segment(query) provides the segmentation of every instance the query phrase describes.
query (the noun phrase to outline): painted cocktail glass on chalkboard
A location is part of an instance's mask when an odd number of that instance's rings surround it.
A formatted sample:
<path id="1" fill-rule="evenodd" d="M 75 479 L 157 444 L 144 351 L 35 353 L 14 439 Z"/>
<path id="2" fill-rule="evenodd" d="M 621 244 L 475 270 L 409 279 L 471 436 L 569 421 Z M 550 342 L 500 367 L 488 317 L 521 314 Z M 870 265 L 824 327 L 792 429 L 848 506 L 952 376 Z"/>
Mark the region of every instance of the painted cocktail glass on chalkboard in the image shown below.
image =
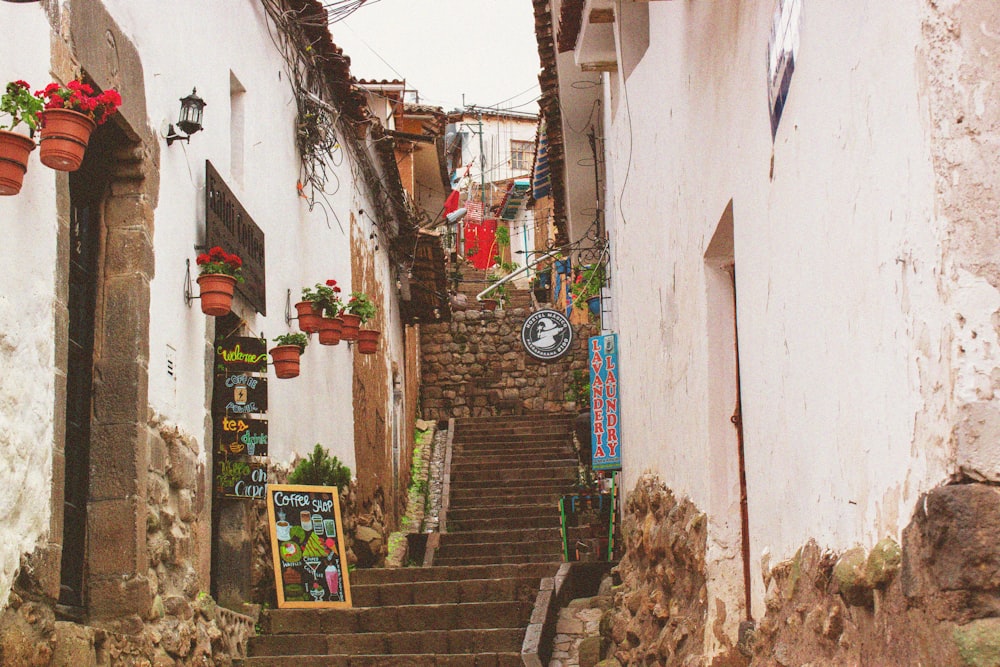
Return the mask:
<path id="1" fill-rule="evenodd" d="M 299 485 L 268 485 L 266 495 L 276 585 L 279 608 L 350 607 L 351 603 L 338 494 L 337 488 Z M 290 525 L 284 518 L 288 515 L 295 516 L 298 511 L 299 523 Z"/>

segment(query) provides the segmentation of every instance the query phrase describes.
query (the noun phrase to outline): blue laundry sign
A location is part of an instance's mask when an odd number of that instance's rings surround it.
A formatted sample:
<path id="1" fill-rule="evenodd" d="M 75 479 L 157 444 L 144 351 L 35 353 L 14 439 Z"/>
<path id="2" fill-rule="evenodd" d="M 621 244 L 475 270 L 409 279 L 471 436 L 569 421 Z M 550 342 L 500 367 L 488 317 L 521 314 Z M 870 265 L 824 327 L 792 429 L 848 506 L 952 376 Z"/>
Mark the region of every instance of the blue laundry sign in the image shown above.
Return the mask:
<path id="1" fill-rule="evenodd" d="M 618 354 L 617 333 L 603 336 L 590 337 L 588 347 L 588 362 L 590 367 L 591 401 L 592 466 L 594 470 L 622 470 L 620 440 L 621 429 L 619 417 Z"/>

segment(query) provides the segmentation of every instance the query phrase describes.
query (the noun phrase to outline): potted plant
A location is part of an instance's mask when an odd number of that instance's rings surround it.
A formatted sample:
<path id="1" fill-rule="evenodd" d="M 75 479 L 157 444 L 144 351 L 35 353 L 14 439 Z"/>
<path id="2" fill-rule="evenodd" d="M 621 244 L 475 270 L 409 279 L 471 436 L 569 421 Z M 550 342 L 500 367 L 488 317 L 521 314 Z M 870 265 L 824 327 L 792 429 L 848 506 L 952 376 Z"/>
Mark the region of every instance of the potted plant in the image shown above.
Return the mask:
<path id="1" fill-rule="evenodd" d="M 0 98 L 0 113 L 10 118 L 9 122 L 0 126 L 0 195 L 15 195 L 20 191 L 27 168 L 28 156 L 35 147 L 33 136 L 39 122 L 39 114 L 42 109 L 42 101 L 30 92 L 30 87 L 26 82 L 19 80 L 6 83 L 5 92 Z M 29 136 L 14 132 L 14 128 L 22 123 L 28 128 Z"/>
<path id="2" fill-rule="evenodd" d="M 305 333 L 287 333 L 274 338 L 275 347 L 271 348 L 268 353 L 273 363 L 277 377 L 281 379 L 293 378 L 299 375 L 300 365 L 300 356 L 309 342 Z"/>
<path id="3" fill-rule="evenodd" d="M 97 94 L 90 85 L 78 80 L 73 80 L 64 86 L 54 82 L 35 94 L 45 100 L 41 115 L 40 160 L 47 166 L 58 171 L 75 171 L 80 167 L 91 133 L 117 111 L 122 101 L 118 92 L 112 88 Z"/>
<path id="4" fill-rule="evenodd" d="M 342 337 L 343 320 L 339 316 L 344 307 L 339 296 L 341 289 L 333 278 L 322 284 L 317 283 L 313 288 L 307 288 L 303 290 L 303 302 L 296 304 L 297 310 L 304 304 L 308 304 L 308 308 L 314 318 L 315 330 L 319 332 L 319 343 L 326 345 L 335 345 L 339 343 Z M 301 320 L 304 308 L 299 310 Z M 300 328 L 303 326 L 300 320 Z"/>
<path id="5" fill-rule="evenodd" d="M 576 281 L 572 284 L 571 289 L 574 304 L 579 304 L 585 301 L 593 315 L 600 315 L 600 293 L 605 281 L 605 270 L 603 262 L 583 266 L 578 268 Z"/>
<path id="6" fill-rule="evenodd" d="M 342 340 L 357 340 L 360 325 L 367 323 L 375 316 L 377 309 L 368 296 L 362 292 L 354 291 L 344 307 L 341 317 L 344 321 Z"/>
<path id="7" fill-rule="evenodd" d="M 482 300 L 483 308 L 487 310 L 494 310 L 498 308 L 502 308 L 507 301 L 509 296 L 509 291 L 508 283 L 503 283 L 495 287 L 490 293 L 490 298 L 485 298 Z M 495 272 L 490 271 L 486 276 L 486 282 L 489 284 L 497 283 L 503 276 Z"/>
<path id="8" fill-rule="evenodd" d="M 245 281 L 242 275 L 242 260 L 238 255 L 228 253 L 216 245 L 206 253 L 199 254 L 195 261 L 200 268 L 200 274 L 197 279 L 200 289 L 201 308 L 203 313 L 217 317 L 227 315 L 231 310 L 235 284 Z"/>

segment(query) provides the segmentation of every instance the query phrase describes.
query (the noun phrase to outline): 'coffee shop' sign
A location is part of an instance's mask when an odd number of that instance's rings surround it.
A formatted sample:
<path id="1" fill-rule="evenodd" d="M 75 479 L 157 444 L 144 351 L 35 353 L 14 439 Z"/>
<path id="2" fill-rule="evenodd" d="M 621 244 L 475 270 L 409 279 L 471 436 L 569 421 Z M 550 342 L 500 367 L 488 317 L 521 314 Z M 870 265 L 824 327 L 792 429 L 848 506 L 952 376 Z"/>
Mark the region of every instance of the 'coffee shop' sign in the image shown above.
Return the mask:
<path id="1" fill-rule="evenodd" d="M 210 161 L 206 161 L 206 241 L 208 248 L 220 246 L 229 252 L 239 255 L 243 259 L 242 272 L 245 281 L 235 287 L 259 313 L 266 315 L 265 280 L 265 241 L 264 234 L 225 183 Z"/>

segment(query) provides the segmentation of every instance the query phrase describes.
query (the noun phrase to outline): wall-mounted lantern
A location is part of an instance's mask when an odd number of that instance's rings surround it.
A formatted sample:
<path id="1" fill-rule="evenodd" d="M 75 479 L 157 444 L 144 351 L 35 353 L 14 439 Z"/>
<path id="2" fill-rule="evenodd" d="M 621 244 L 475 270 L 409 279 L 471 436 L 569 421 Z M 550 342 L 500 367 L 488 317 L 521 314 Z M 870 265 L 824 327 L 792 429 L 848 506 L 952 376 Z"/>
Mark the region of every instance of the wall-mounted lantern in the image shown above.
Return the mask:
<path id="1" fill-rule="evenodd" d="M 171 123 L 166 138 L 168 146 L 177 140 L 183 140 L 189 143 L 190 136 L 202 129 L 203 108 L 208 104 L 198 96 L 195 87 L 190 95 L 180 99 L 181 108 L 177 126 L 183 134 L 179 134 Z"/>

